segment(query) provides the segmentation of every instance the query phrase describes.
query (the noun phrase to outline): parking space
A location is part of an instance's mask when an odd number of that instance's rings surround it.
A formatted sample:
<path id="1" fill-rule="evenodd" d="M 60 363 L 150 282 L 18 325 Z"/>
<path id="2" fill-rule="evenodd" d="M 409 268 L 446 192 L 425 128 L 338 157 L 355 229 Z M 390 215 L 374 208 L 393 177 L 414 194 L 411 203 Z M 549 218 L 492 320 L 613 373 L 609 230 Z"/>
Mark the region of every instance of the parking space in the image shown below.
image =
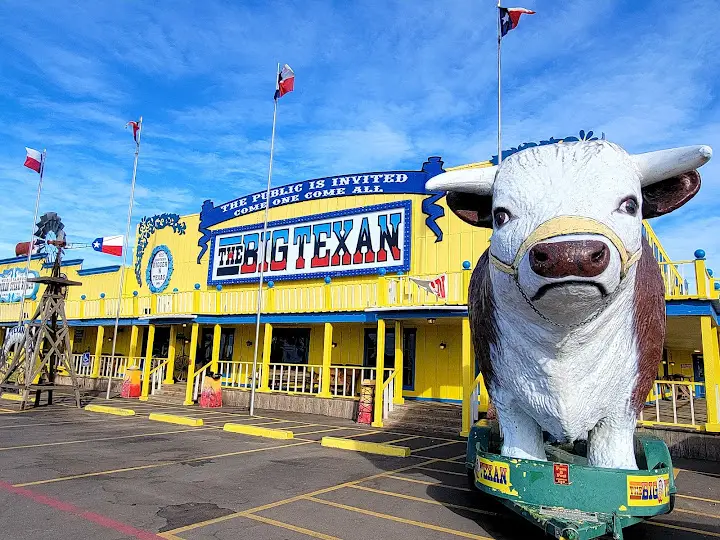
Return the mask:
<path id="1" fill-rule="evenodd" d="M 541 538 L 540 532 L 493 500 L 468 489 L 463 462 L 465 442 L 458 438 L 392 430 L 379 430 L 339 419 L 264 410 L 251 419 L 245 410 L 209 410 L 131 402 L 137 416 L 117 417 L 78 410 L 64 403 L 19 413 L 12 404 L 1 406 L 11 412 L 0 412 L 0 520 L 5 538 L 107 538 L 226 539 L 242 537 L 257 539 L 323 538 L 328 539 L 440 538 L 511 539 Z M 677 461 L 679 493 L 674 513 L 627 530 L 626 539 L 692 539 L 720 537 L 720 464 Z M 326 448 L 318 444 L 323 436 L 405 445 L 413 449 L 409 458 L 399 458 Z M 293 430 L 295 438 L 286 440 L 266 439 L 221 431 L 225 421 Z M 190 427 L 147 420 L 150 411 L 203 418 L 204 426 Z"/>

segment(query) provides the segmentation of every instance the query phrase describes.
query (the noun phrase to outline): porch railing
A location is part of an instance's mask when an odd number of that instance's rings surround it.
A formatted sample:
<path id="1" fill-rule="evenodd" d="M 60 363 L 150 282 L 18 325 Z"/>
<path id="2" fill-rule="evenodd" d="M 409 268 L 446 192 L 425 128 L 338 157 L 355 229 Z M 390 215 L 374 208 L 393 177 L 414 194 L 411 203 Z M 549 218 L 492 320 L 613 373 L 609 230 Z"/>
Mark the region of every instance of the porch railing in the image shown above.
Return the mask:
<path id="1" fill-rule="evenodd" d="M 167 367 L 170 359 L 157 359 L 158 364 L 151 368 L 149 375 L 150 377 L 150 394 L 154 395 L 161 390 L 163 382 L 166 376 Z M 153 359 L 153 363 L 155 363 L 155 359 Z"/>
<path id="2" fill-rule="evenodd" d="M 297 364 L 275 364 L 271 363 L 269 366 L 269 373 L 268 386 L 271 391 L 278 391 L 287 393 L 316 395 L 320 393 L 321 389 L 321 382 L 323 367 L 319 365 Z"/>
<path id="3" fill-rule="evenodd" d="M 252 370 L 253 362 L 247 362 L 220 361 L 218 365 L 219 372 L 221 376 L 221 386 L 226 388 L 245 389 L 250 389 L 252 386 Z M 256 384 L 256 388 L 259 388 L 261 384 L 262 362 L 257 362 Z"/>
<path id="4" fill-rule="evenodd" d="M 335 397 L 342 397 L 359 398 L 360 394 L 360 385 L 363 380 L 374 380 L 376 371 L 375 367 L 366 367 L 358 365 L 330 365 L 330 393 Z"/>
<path id="5" fill-rule="evenodd" d="M 641 412 L 639 421 L 640 425 L 664 425 L 700 429 L 705 422 L 700 416 L 705 416 L 705 399 L 698 396 L 704 395 L 705 385 L 701 382 L 677 381 L 656 380 L 646 401 L 645 406 Z"/>
<path id="6" fill-rule="evenodd" d="M 384 419 L 388 418 L 390 413 L 394 410 L 394 399 L 396 388 L 397 371 L 394 369 L 385 369 L 386 377 L 383 384 L 382 404 L 383 408 L 382 418 Z"/>

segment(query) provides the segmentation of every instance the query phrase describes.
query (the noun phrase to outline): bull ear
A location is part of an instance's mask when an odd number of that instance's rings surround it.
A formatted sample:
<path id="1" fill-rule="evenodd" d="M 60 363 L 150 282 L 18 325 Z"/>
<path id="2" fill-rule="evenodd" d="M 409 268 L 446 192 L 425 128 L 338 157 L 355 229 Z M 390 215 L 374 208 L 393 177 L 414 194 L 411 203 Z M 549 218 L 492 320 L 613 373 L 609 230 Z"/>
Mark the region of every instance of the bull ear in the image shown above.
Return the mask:
<path id="1" fill-rule="evenodd" d="M 478 227 L 483 227 L 492 228 L 492 195 L 479 195 L 467 193 L 452 192 L 448 192 L 446 199 L 449 207 L 460 219 L 469 224 Z"/>
<path id="2" fill-rule="evenodd" d="M 643 187 L 642 192 L 643 201 L 642 210 L 643 219 L 647 219 L 660 216 L 669 213 L 682 206 L 695 196 L 700 189 L 701 181 L 700 175 L 696 169 Z"/>

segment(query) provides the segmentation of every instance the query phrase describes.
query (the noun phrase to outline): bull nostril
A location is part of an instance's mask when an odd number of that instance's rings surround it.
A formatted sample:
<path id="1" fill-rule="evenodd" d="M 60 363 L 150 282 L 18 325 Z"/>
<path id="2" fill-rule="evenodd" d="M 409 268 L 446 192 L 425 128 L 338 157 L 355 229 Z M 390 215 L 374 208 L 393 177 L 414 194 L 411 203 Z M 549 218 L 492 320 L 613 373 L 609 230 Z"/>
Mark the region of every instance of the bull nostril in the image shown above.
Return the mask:
<path id="1" fill-rule="evenodd" d="M 595 263 L 602 262 L 606 255 L 607 249 L 607 247 L 603 245 L 600 249 L 595 250 L 591 255 L 591 260 Z"/>
<path id="2" fill-rule="evenodd" d="M 534 255 L 534 259 L 538 262 L 547 262 L 548 258 L 547 254 L 541 251 L 536 251 L 532 254 Z"/>

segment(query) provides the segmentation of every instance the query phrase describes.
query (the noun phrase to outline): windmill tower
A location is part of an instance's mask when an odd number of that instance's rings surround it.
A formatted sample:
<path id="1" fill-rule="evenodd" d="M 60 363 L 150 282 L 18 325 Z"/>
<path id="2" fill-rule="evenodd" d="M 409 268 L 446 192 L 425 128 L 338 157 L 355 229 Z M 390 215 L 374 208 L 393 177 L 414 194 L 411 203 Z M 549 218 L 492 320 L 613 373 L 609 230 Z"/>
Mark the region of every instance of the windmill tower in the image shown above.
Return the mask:
<path id="1" fill-rule="evenodd" d="M 28 281 L 46 286 L 36 310 L 26 325 L 24 339 L 15 346 L 13 357 L 6 370 L 0 376 L 0 388 L 17 390 L 22 397 L 21 408 L 25 408 L 31 392 L 35 392 L 35 406 L 39 405 L 41 394 L 45 390 L 48 394 L 48 404 L 52 403 L 53 390 L 73 390 L 77 406 L 80 407 L 80 396 L 78 383 L 71 356 L 70 336 L 65 311 L 65 299 L 68 287 L 82 285 L 78 282 L 69 280 L 60 273 L 63 249 L 66 245 L 64 226 L 55 212 L 44 214 L 37 225 L 35 244 L 43 246 L 46 256 L 46 262 L 54 263 L 50 276 L 43 276 L 36 278 L 29 278 Z M 69 373 L 72 383 L 71 387 L 54 384 L 58 368 L 63 368 Z"/>

